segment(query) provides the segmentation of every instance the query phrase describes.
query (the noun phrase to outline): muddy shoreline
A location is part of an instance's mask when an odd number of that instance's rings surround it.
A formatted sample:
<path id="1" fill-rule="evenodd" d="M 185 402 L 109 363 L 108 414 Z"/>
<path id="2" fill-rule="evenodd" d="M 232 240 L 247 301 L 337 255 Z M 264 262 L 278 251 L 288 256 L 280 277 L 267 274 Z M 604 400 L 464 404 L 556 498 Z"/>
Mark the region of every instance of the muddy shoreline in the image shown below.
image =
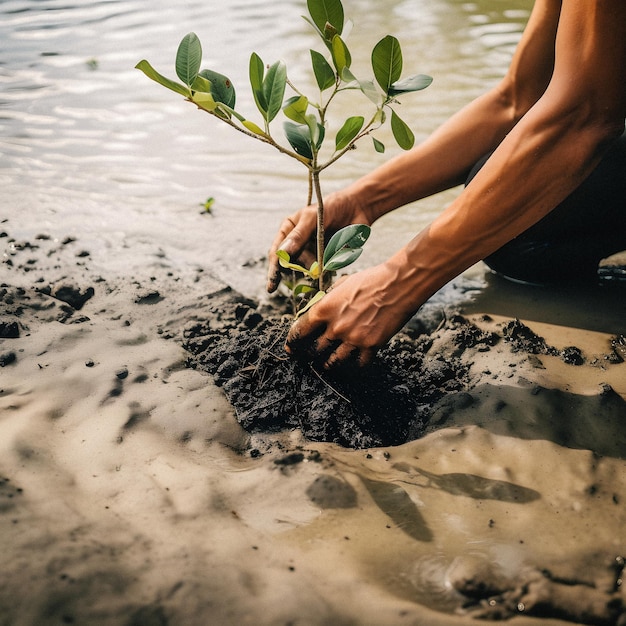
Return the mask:
<path id="1" fill-rule="evenodd" d="M 506 344 L 512 355 L 541 369 L 540 355 L 556 356 L 568 365 L 579 366 L 585 362 L 583 351 L 575 345 L 557 349 L 518 320 L 496 325 L 488 315 L 483 316 L 481 321 L 495 328 L 491 331 L 479 327 L 460 314 L 436 321 L 419 315 L 378 354 L 372 365 L 359 372 L 350 371 L 333 375 L 316 368 L 311 363 L 286 357 L 283 348 L 291 317 L 269 307 L 262 307 L 227 288 L 213 300 L 209 319 L 188 325 L 183 332 L 185 349 L 191 353 L 189 364 L 211 374 L 235 409 L 238 421 L 249 432 L 271 433 L 297 428 L 311 441 L 329 442 L 352 448 L 363 448 L 400 445 L 420 437 L 433 428 L 432 419 L 441 400 L 448 407 L 465 408 L 473 402 L 468 361 L 463 354 L 478 351 L 485 354 L 499 343 Z M 623 362 L 620 352 L 621 338 L 615 335 L 606 353 L 596 357 L 609 365 Z M 516 372 L 513 362 L 509 374 Z"/>
<path id="2" fill-rule="evenodd" d="M 620 386 L 625 368 L 621 334 L 562 338 L 558 326 L 549 337 L 520 319 L 427 307 L 380 354 L 372 368 L 358 377 L 331 378 L 285 356 L 281 347 L 288 322 L 278 305 L 251 301 L 198 268 L 180 276 L 163 253 L 132 277 L 113 275 L 72 237 L 56 239 L 40 233 L 25 241 L 14 241 L 4 230 L 5 261 L 0 289 L 0 407 L 1 411 L 0 512 L 5 560 L 0 587 L 0 624 L 112 624 L 359 623 L 468 625 L 515 617 L 515 624 L 623 624 L 626 478 L 626 402 Z"/>

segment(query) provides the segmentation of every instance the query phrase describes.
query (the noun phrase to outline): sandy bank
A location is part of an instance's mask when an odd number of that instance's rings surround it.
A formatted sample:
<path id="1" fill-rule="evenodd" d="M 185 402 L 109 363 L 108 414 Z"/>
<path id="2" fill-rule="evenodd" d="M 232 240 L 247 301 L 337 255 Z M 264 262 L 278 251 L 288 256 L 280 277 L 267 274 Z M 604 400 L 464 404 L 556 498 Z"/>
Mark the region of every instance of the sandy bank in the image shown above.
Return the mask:
<path id="1" fill-rule="evenodd" d="M 185 351 L 213 329 L 220 338 L 242 326 L 251 331 L 269 317 L 267 307 L 242 309 L 238 296 L 206 272 L 173 273 L 165 255 L 129 277 L 102 270 L 78 242 L 34 235 L 28 241 L 14 242 L 3 270 L 0 353 L 0 522 L 1 526 L 0 624 L 492 624 L 476 617 L 514 617 L 513 624 L 617 623 L 625 600 L 620 581 L 626 547 L 626 365 L 619 357 L 618 328 L 598 330 L 501 315 L 496 307 L 462 311 L 440 325 L 428 307 L 388 355 L 390 365 L 403 348 L 403 368 L 391 371 L 409 410 L 398 441 L 363 439 L 359 450 L 323 440 L 330 430 L 312 434 L 291 408 L 268 428 L 248 421 L 228 400 L 228 382 L 241 372 L 207 373 L 206 350 Z M 378 405 L 363 425 L 354 414 L 352 434 L 379 432 L 389 415 Z M 341 434 L 341 403 L 324 382 L 313 390 L 335 399 L 324 426 Z M 426 375 L 440 393 L 412 401 Z M 299 417 L 324 414 L 306 402 Z M 240 363 L 250 378 L 254 363 Z M 307 385 L 291 389 L 292 399 Z"/>

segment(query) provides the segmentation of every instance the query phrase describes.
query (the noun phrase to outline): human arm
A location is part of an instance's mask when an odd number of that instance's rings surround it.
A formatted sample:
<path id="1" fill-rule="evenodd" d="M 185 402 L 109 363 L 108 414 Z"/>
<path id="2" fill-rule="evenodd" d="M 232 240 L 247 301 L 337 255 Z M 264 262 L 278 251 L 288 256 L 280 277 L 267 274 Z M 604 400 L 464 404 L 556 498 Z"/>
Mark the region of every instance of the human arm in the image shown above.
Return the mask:
<path id="1" fill-rule="evenodd" d="M 380 216 L 408 203 L 463 183 L 472 167 L 478 159 L 495 149 L 517 121 L 543 93 L 552 74 L 554 42 L 560 2 L 541 0 L 535 8 L 506 76 L 496 87 L 464 108 L 445 123 L 423 143 L 389 161 L 342 190 L 324 199 L 326 230 L 328 235 L 351 223 L 373 224 Z M 300 257 L 308 265 L 314 258 L 313 247 L 307 251 L 315 235 L 316 223 L 316 207 L 309 206 L 295 213 L 283 221 L 270 249 L 269 256 L 268 291 L 274 291 L 280 281 L 280 269 L 275 252 L 281 247 L 293 258 Z"/>
<path id="2" fill-rule="evenodd" d="M 452 204 L 431 225 L 385 263 L 343 281 L 294 325 L 286 346 L 290 351 L 307 350 L 328 367 L 352 357 L 362 364 L 370 360 L 377 348 L 385 343 L 435 291 L 472 264 L 486 256 L 539 220 L 571 193 L 595 167 L 607 147 L 623 130 L 626 107 L 626 4 L 621 0 L 603 0 L 565 3 L 562 7 L 560 0 L 539 0 L 536 5 L 528 28 L 537 28 L 537 20 L 552 18 L 552 29 L 557 27 L 554 72 L 544 93 L 510 130 L 480 172 Z M 537 56 L 526 34 L 515 60 L 523 64 L 512 71 L 529 72 L 525 64 Z"/>

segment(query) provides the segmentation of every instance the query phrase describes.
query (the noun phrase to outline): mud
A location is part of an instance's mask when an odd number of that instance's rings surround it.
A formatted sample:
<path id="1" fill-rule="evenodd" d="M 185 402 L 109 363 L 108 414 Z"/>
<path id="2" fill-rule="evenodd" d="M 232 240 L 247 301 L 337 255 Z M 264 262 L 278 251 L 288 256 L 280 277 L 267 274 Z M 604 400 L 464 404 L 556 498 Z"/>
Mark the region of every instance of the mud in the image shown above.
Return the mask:
<path id="1" fill-rule="evenodd" d="M 191 353 L 190 364 L 210 373 L 229 398 L 243 427 L 250 432 L 271 432 L 299 428 L 309 440 L 332 442 L 355 448 L 395 445 L 422 436 L 430 408 L 447 393 L 461 391 L 468 369 L 455 359 L 449 360 L 428 351 L 432 343 L 428 335 L 412 339 L 407 335 L 398 336 L 381 352 L 373 365 L 360 372 L 334 376 L 316 369 L 309 363 L 288 358 L 282 349 L 290 323 L 289 318 L 256 309 L 253 303 L 241 301 L 230 291 L 216 302 L 210 319 L 184 329 L 185 347 Z M 458 337 L 461 342 L 468 325 L 459 323 Z"/>
<path id="2" fill-rule="evenodd" d="M 331 374 L 317 368 L 310 363 L 287 357 L 283 348 L 291 319 L 267 307 L 261 307 L 228 289 L 213 300 L 209 318 L 187 326 L 184 331 L 184 346 L 190 353 L 189 365 L 209 373 L 223 390 L 234 408 L 239 422 L 249 432 L 278 432 L 283 430 L 300 429 L 308 440 L 336 443 L 349 448 L 366 448 L 398 445 L 421 437 L 431 425 L 433 415 L 438 414 L 440 422 L 442 407 L 456 410 L 472 403 L 472 396 L 467 393 L 471 386 L 468 361 L 463 355 L 475 351 L 486 353 L 500 342 L 509 344 L 511 351 L 531 358 L 536 355 L 557 356 L 569 365 L 581 365 L 585 360 L 582 350 L 574 345 L 558 350 L 518 320 L 512 320 L 496 332 L 483 330 L 461 315 L 456 314 L 441 320 L 437 328 L 432 328 L 433 318 L 417 316 L 405 331 L 397 335 L 380 351 L 372 364 L 362 370 Z M 617 360 L 617 352 L 613 351 L 603 358 Z M 616 336 L 612 344 L 619 347 L 621 339 Z M 444 353 L 441 348 L 443 341 L 449 349 Z"/>
<path id="3" fill-rule="evenodd" d="M 128 624 L 285 623 L 357 623 L 467 625 L 512 619 L 521 625 L 586 624 L 616 626 L 625 624 L 623 513 L 626 405 L 621 387 L 625 337 L 618 333 L 587 346 L 551 340 L 519 319 L 477 316 L 426 306 L 364 372 L 332 376 L 287 357 L 282 348 L 290 320 L 279 302 L 258 304 L 196 269 L 183 277 L 170 270 L 166 256 L 129 277 L 103 271 L 79 241 L 41 236 L 17 243 L 7 234 L 0 296 L 0 517 L 4 563 L 0 578 L 0 623 L 14 625 L 73 623 Z M 579 392 L 572 387 L 579 376 L 592 381 Z"/>

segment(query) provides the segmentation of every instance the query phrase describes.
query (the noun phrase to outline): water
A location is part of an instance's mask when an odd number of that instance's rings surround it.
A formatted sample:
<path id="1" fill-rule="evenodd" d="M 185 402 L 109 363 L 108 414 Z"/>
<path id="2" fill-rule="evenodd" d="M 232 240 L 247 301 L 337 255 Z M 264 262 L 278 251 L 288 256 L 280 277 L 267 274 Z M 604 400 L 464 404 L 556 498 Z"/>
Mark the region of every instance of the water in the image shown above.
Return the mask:
<path id="1" fill-rule="evenodd" d="M 238 109 L 257 119 L 247 80 L 248 57 L 253 49 L 267 62 L 285 59 L 291 79 L 306 90 L 311 83 L 308 49 L 319 46 L 316 36 L 300 16 L 306 11 L 303 0 L 270 3 L 255 0 L 215 3 L 187 0 L 175 3 L 162 0 L 4 0 L 0 5 L 0 220 L 13 237 L 32 236 L 34 230 L 60 237 L 70 234 L 81 240 L 104 266 L 129 270 L 156 247 L 180 266 L 202 266 L 235 285 L 254 291 L 264 270 L 262 260 L 280 219 L 303 204 L 306 194 L 305 169 L 266 146 L 252 142 L 145 78 L 134 66 L 145 57 L 162 73 L 174 77 L 173 63 L 178 42 L 187 31 L 196 31 L 204 45 L 204 66 L 229 74 L 238 91 Z M 372 45 L 389 32 L 397 36 L 403 45 L 405 74 L 421 72 L 436 78 L 430 89 L 403 98 L 402 115 L 420 140 L 460 107 L 494 83 L 504 72 L 529 13 L 531 0 L 462 2 L 454 0 L 354 0 L 343 3 L 355 24 L 348 41 L 359 73 L 371 77 L 368 61 Z M 384 218 L 362 260 L 366 264 L 378 262 L 426 224 L 455 196 L 450 191 Z M 388 130 L 378 135 L 389 148 L 383 157 L 367 143 L 329 170 L 323 183 L 325 192 L 341 187 L 398 151 Z M 213 215 L 201 215 L 201 204 L 209 195 L 215 198 Z M 354 113 L 348 98 L 337 110 L 338 120 Z M 243 278 L 242 265 L 254 267 L 252 284 Z"/>

